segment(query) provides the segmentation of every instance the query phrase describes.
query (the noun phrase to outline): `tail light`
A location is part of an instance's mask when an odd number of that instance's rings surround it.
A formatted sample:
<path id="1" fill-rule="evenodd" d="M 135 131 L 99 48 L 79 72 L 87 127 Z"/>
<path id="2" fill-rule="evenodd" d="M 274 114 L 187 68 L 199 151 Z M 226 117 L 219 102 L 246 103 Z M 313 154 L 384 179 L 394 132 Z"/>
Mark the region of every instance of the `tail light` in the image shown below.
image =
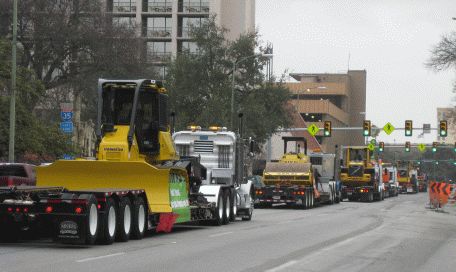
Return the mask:
<path id="1" fill-rule="evenodd" d="M 53 209 L 53 207 L 51 206 L 47 206 L 45 210 L 46 213 L 52 213 Z"/>
<path id="2" fill-rule="evenodd" d="M 14 184 L 14 182 L 12 178 L 10 177 L 8 177 L 7 180 L 7 186 L 13 186 Z"/>
<path id="3" fill-rule="evenodd" d="M 82 208 L 80 207 L 76 207 L 75 210 L 76 215 L 77 214 L 81 214 L 82 212 Z"/>
<path id="4" fill-rule="evenodd" d="M 97 204 L 97 209 L 100 210 L 101 208 L 101 204 Z"/>
<path id="5" fill-rule="evenodd" d="M 7 210 L 7 211 L 11 213 L 12 211 L 13 213 L 13 208 L 12 207 L 8 207 Z"/>
<path id="6" fill-rule="evenodd" d="M 21 210 L 18 206 L 15 210 L 18 214 Z"/>
<path id="7" fill-rule="evenodd" d="M 26 213 L 28 213 L 28 208 L 26 206 L 24 209 L 23 207 L 23 212 Z"/>

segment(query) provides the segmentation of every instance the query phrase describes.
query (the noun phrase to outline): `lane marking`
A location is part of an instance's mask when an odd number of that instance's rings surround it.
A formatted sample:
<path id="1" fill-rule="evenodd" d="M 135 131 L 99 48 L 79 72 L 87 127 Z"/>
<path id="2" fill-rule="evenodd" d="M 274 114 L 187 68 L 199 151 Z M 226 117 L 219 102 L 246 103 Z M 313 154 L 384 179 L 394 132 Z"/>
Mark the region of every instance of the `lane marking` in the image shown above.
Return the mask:
<path id="1" fill-rule="evenodd" d="M 289 267 L 294 265 L 299 262 L 298 261 L 294 260 L 288 262 L 273 268 L 266 270 L 264 271 L 267 272 L 275 272 L 279 271 L 284 270 Z"/>
<path id="2" fill-rule="evenodd" d="M 75 261 L 79 263 L 80 263 L 96 260 L 107 258 L 118 256 L 126 254 L 125 252 L 121 252 L 117 253 L 106 255 L 94 257 L 88 258 L 77 260 Z"/>
<path id="3" fill-rule="evenodd" d="M 217 237 L 231 234 L 234 232 L 223 232 L 225 233 L 221 233 L 210 235 L 208 236 L 212 238 L 213 237 Z"/>

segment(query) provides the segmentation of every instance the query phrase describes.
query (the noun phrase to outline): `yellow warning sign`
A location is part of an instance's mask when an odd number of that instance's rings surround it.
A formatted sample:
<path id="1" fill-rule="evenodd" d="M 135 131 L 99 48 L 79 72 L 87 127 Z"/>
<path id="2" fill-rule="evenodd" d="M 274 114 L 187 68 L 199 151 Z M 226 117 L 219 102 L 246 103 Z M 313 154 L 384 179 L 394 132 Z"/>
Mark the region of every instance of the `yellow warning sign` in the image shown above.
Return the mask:
<path id="1" fill-rule="evenodd" d="M 383 131 L 384 130 L 386 134 L 390 135 L 395 129 L 395 127 L 389 122 L 383 127 Z"/>
<path id="2" fill-rule="evenodd" d="M 424 152 L 426 149 L 426 145 L 421 143 L 421 144 L 418 145 L 418 148 L 420 152 Z"/>
<path id="3" fill-rule="evenodd" d="M 307 128 L 307 129 L 309 133 L 313 136 L 314 136 L 318 133 L 320 129 L 314 124 L 313 124 L 311 125 Z"/>
<path id="4" fill-rule="evenodd" d="M 375 147 L 375 145 L 371 143 L 367 146 L 370 151 L 374 151 Z"/>

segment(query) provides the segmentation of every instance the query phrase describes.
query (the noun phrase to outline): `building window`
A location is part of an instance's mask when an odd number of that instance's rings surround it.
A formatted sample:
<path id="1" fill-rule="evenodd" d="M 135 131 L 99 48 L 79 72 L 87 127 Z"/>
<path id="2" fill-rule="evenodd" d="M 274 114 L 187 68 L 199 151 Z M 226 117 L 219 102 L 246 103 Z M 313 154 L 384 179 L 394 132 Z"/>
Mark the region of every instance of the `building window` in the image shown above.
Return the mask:
<path id="1" fill-rule="evenodd" d="M 166 42 L 159 41 L 155 42 L 147 42 L 147 60 L 150 62 L 160 62 L 167 61 L 170 59 L 171 55 L 171 42 Z"/>
<path id="2" fill-rule="evenodd" d="M 323 114 L 319 113 L 301 113 L 302 118 L 307 122 L 322 122 L 323 120 Z"/>
<path id="3" fill-rule="evenodd" d="M 180 45 L 179 52 L 181 52 L 189 54 L 199 54 L 199 49 L 196 42 L 188 41 L 182 41 Z"/>
<path id="4" fill-rule="evenodd" d="M 172 0 L 144 0 L 143 3 L 143 11 L 146 12 L 172 12 Z"/>
<path id="5" fill-rule="evenodd" d="M 190 31 L 191 27 L 199 27 L 205 23 L 209 19 L 206 17 L 183 17 L 179 28 L 179 37 L 185 38 L 189 38 Z"/>
<path id="6" fill-rule="evenodd" d="M 135 25 L 135 18 L 133 17 L 114 17 L 112 18 L 113 26 L 116 27 L 123 27 L 129 29 L 134 29 Z"/>
<path id="7" fill-rule="evenodd" d="M 154 67 L 155 71 L 156 75 L 157 75 L 158 79 L 163 80 L 165 80 L 167 75 L 168 69 L 168 67 L 166 66 L 156 66 Z"/>
<path id="8" fill-rule="evenodd" d="M 113 0 L 113 12 L 136 12 L 136 1 L 134 0 L 129 0 L 131 1 L 125 0 Z"/>
<path id="9" fill-rule="evenodd" d="M 209 13 L 209 2 L 206 0 L 179 0 L 179 12 L 194 13 Z"/>
<path id="10" fill-rule="evenodd" d="M 166 37 L 171 37 L 172 23 L 172 18 L 170 17 L 148 17 L 147 19 L 147 23 L 145 31 L 145 36 L 148 37 L 153 37 L 157 38 L 157 37 L 161 38 Z"/>

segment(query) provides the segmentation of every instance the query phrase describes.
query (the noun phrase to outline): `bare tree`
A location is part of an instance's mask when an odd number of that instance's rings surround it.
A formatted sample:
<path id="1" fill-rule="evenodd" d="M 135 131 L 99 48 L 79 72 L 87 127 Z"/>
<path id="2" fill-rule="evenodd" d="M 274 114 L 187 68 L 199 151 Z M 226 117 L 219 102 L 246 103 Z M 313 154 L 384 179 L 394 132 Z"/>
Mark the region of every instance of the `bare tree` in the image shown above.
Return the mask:
<path id="1" fill-rule="evenodd" d="M 456 31 L 451 33 L 443 36 L 440 42 L 434 46 L 431 52 L 431 56 L 426 65 L 427 67 L 432 69 L 436 71 L 441 71 L 446 70 L 452 68 L 456 68 Z M 453 84 L 453 91 L 456 92 L 456 80 Z"/>

